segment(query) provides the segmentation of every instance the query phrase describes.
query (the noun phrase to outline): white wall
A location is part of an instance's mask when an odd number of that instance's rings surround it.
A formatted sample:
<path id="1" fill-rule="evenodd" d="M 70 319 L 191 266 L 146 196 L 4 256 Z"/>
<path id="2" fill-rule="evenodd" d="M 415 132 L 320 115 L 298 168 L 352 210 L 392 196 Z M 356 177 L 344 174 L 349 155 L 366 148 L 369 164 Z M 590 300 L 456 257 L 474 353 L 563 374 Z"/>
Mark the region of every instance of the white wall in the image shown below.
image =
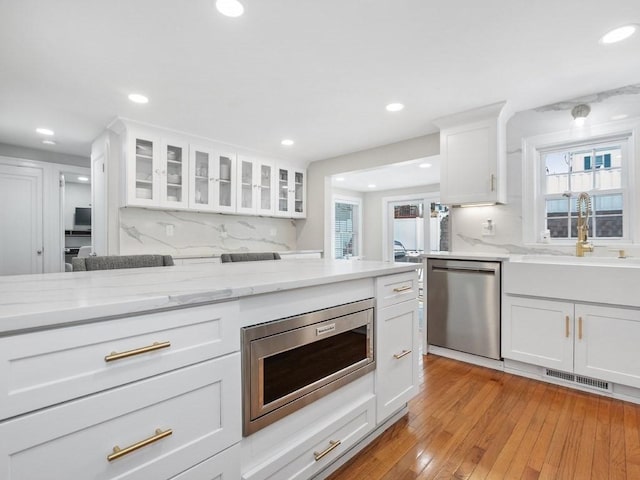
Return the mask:
<path id="1" fill-rule="evenodd" d="M 330 244 L 330 224 L 331 190 L 329 177 L 335 174 L 368 169 L 376 167 L 435 155 L 439 154 L 439 134 L 432 134 L 324 160 L 313 162 L 308 167 L 307 178 L 307 199 L 308 203 L 307 220 L 297 221 L 297 241 L 298 249 L 328 249 Z M 369 241 L 369 234 L 365 233 L 364 250 L 365 258 L 379 257 L 379 252 L 375 253 L 366 246 Z M 363 221 L 366 229 L 369 219 L 368 209 L 365 204 Z"/>

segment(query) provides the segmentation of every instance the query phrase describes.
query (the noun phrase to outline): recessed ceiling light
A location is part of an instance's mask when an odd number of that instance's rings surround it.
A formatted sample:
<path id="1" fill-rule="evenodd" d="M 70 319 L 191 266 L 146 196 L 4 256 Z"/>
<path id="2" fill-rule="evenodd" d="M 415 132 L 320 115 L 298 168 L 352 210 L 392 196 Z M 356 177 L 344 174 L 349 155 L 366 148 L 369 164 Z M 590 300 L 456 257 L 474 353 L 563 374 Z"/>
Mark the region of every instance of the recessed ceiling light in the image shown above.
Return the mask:
<path id="1" fill-rule="evenodd" d="M 287 146 L 292 146 L 294 143 L 294 141 L 290 139 L 283 139 L 281 142 L 282 145 Z"/>
<path id="2" fill-rule="evenodd" d="M 89 180 L 89 178 L 84 176 L 78 176 L 77 179 L 79 181 L 81 181 L 85 182 Z"/>
<path id="3" fill-rule="evenodd" d="M 376 185 L 374 184 L 370 184 L 369 183 L 368 188 L 376 188 Z"/>
<path id="4" fill-rule="evenodd" d="M 390 112 L 396 112 L 400 111 L 404 109 L 404 105 L 400 103 L 391 103 L 386 106 L 386 110 Z"/>
<path id="5" fill-rule="evenodd" d="M 421 168 L 429 168 L 433 165 L 429 163 L 423 163 L 418 166 Z"/>
<path id="6" fill-rule="evenodd" d="M 56 142 L 52 140 L 46 139 L 42 141 L 43 144 L 50 145 L 56 145 Z"/>
<path id="7" fill-rule="evenodd" d="M 145 104 L 149 102 L 149 98 L 141 94 L 133 93 L 128 95 L 129 100 L 135 103 L 141 104 Z"/>
<path id="8" fill-rule="evenodd" d="M 50 136 L 54 135 L 54 132 L 51 130 L 47 128 L 43 128 L 41 127 L 36 129 L 36 132 L 40 134 Z"/>
<path id="9" fill-rule="evenodd" d="M 244 8 L 242 4 L 236 0 L 216 0 L 216 7 L 219 12 L 224 15 L 230 17 L 237 17 L 241 16 L 244 12 Z"/>
<path id="10" fill-rule="evenodd" d="M 611 117 L 611 120 L 619 120 L 627 118 L 629 116 L 626 114 L 620 114 Z"/>
<path id="11" fill-rule="evenodd" d="M 600 42 L 604 44 L 610 44 L 619 42 L 629 37 L 635 33 L 638 27 L 637 25 L 632 24 L 630 25 L 626 25 L 612 30 L 607 33 L 601 37 Z"/>
<path id="12" fill-rule="evenodd" d="M 336 177 L 335 180 L 339 182 L 341 182 L 345 180 L 345 177 Z"/>

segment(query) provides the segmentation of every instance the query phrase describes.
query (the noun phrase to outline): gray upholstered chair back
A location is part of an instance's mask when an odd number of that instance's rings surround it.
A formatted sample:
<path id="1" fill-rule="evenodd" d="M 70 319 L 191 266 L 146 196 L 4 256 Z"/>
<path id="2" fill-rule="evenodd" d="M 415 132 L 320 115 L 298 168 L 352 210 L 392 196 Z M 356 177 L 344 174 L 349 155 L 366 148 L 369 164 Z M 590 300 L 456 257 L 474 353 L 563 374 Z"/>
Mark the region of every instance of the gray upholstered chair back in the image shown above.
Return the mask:
<path id="1" fill-rule="evenodd" d="M 175 265 L 171 255 L 125 255 L 123 256 L 91 256 L 84 258 L 72 258 L 73 271 L 92 271 L 97 270 L 120 269 L 132 268 L 153 267 L 170 266 Z"/>
<path id="2" fill-rule="evenodd" d="M 221 263 L 234 262 L 258 261 L 269 260 L 279 260 L 281 259 L 280 255 L 276 252 L 258 252 L 254 253 L 229 253 L 221 254 Z"/>

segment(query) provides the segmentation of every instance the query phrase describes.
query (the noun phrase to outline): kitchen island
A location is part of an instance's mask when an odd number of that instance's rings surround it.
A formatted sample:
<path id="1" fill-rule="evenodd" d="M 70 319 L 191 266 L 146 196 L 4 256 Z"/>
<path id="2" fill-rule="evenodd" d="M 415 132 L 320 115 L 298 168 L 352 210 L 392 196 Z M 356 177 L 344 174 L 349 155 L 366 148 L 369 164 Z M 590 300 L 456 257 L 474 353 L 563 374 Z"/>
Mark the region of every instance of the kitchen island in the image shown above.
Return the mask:
<path id="1" fill-rule="evenodd" d="M 407 401 L 417 390 L 418 346 L 416 265 L 358 261 L 300 260 L 293 262 L 253 262 L 6 277 L 0 277 L 0 471 L 6 480 L 70 478 L 175 479 L 271 479 L 323 477 L 357 452 L 404 413 Z M 372 298 L 375 314 L 375 369 L 252 434 L 242 437 L 242 388 L 240 332 L 242 328 Z"/>

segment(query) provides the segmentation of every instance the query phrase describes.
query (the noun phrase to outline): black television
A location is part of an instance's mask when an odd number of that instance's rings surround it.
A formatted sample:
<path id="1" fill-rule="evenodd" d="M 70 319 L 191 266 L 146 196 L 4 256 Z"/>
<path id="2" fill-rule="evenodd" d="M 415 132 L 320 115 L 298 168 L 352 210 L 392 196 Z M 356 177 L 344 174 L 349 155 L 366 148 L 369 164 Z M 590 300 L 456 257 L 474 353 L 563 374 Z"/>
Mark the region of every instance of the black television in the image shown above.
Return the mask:
<path id="1" fill-rule="evenodd" d="M 75 207 L 75 226 L 91 226 L 91 207 Z"/>

